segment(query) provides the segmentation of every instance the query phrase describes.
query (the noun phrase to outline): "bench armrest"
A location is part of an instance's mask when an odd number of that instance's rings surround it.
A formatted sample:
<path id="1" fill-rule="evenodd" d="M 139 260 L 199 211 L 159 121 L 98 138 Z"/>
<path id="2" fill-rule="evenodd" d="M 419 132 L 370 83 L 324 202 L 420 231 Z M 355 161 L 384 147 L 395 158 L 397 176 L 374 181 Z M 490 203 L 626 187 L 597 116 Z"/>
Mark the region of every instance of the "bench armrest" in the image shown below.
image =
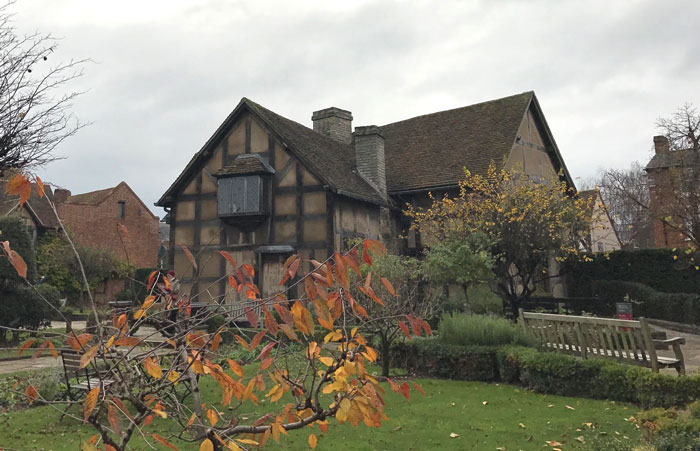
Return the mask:
<path id="1" fill-rule="evenodd" d="M 684 337 L 674 337 L 674 338 L 662 340 L 653 340 L 654 343 L 656 343 L 664 345 L 674 345 L 678 344 L 681 345 L 685 345 L 686 341 Z"/>

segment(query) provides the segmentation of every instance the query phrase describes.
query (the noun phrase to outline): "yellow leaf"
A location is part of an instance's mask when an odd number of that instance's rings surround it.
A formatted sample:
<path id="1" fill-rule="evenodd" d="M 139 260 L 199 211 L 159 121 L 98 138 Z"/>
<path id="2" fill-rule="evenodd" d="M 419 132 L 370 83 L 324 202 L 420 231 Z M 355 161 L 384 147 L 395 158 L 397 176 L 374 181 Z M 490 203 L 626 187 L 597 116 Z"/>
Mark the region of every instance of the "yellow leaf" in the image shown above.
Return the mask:
<path id="1" fill-rule="evenodd" d="M 168 379 L 169 381 L 174 383 L 175 386 L 177 386 L 179 382 L 178 381 L 180 374 L 176 371 L 171 369 L 168 375 Z"/>
<path id="2" fill-rule="evenodd" d="M 167 418 L 167 413 L 161 410 L 157 409 L 152 409 L 152 412 L 157 415 L 164 419 Z"/>
<path id="3" fill-rule="evenodd" d="M 483 400 L 482 405 L 486 406 L 488 403 L 488 401 L 484 401 Z"/>
<path id="4" fill-rule="evenodd" d="M 523 423 L 519 423 L 519 427 L 521 428 L 525 428 L 525 425 Z"/>
<path id="5" fill-rule="evenodd" d="M 217 422 L 218 422 L 218 416 L 216 412 L 212 409 L 208 409 L 206 413 L 208 419 L 212 426 L 213 427 L 215 427 Z"/>
<path id="6" fill-rule="evenodd" d="M 111 336 L 108 340 L 105 346 L 106 349 L 109 349 L 113 344 L 115 340 L 115 337 L 113 336 Z"/>
<path id="7" fill-rule="evenodd" d="M 322 363 L 327 366 L 331 366 L 334 362 L 334 360 L 333 358 L 324 356 L 320 356 L 319 359 L 321 362 Z"/>
<path id="8" fill-rule="evenodd" d="M 312 433 L 312 434 L 309 435 L 308 440 L 309 445 L 311 449 L 315 449 L 317 445 L 317 439 L 316 435 Z"/>
<path id="9" fill-rule="evenodd" d="M 81 356 L 80 363 L 80 367 L 81 369 L 87 367 L 94 358 L 97 353 L 99 349 L 99 345 L 94 345 L 96 346 L 93 346 L 89 349 Z"/>
<path id="10" fill-rule="evenodd" d="M 154 295 L 149 295 L 145 300 L 142 306 L 142 309 L 147 309 L 152 306 L 156 299 L 156 296 Z"/>
<path id="11" fill-rule="evenodd" d="M 200 445 L 199 451 L 214 451 L 214 448 L 213 444 L 210 439 L 206 438 Z"/>
<path id="12" fill-rule="evenodd" d="M 153 378 L 158 379 L 162 378 L 162 369 L 160 365 L 151 357 L 147 357 L 144 362 L 144 366 L 147 373 L 153 377 Z"/>
<path id="13" fill-rule="evenodd" d="M 453 432 L 454 433 L 450 433 L 450 437 L 453 438 L 458 438 L 459 436 L 459 434 L 457 434 Z"/>
<path id="14" fill-rule="evenodd" d="M 144 316 L 145 312 L 143 309 L 140 309 L 135 312 L 134 313 L 133 318 L 137 320 Z"/>
<path id="15" fill-rule="evenodd" d="M 259 446 L 260 444 L 260 443 L 254 440 L 248 439 L 234 439 L 238 442 L 242 444 L 245 444 L 255 446 Z"/>
<path id="16" fill-rule="evenodd" d="M 88 392 L 88 393 L 83 404 L 83 417 L 86 422 L 88 417 L 89 417 L 96 405 L 100 391 L 99 387 L 96 387 Z"/>
<path id="17" fill-rule="evenodd" d="M 565 407 L 570 410 L 576 410 L 575 408 L 568 405 L 565 406 Z"/>

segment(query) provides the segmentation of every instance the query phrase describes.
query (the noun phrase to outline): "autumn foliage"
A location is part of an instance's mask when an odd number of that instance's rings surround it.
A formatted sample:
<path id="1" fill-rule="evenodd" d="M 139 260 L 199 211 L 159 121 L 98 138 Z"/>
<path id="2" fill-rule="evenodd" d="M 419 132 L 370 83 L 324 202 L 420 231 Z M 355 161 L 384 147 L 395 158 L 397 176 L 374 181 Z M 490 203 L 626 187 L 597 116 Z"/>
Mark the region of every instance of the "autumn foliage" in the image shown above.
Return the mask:
<path id="1" fill-rule="evenodd" d="M 238 450 L 263 445 L 271 439 L 277 442 L 290 431 L 309 426 L 325 434 L 333 417 L 338 424 L 349 423 L 353 426 L 379 427 L 386 419 L 383 385 L 370 373 L 378 354 L 355 324 L 360 320 L 369 320 L 367 301 L 382 307 L 384 303 L 376 294 L 380 289 L 392 293 L 394 289 L 388 280 L 361 274 L 360 264 L 372 266 L 373 260 L 386 252 L 381 242 L 365 239 L 360 257 L 356 246 L 344 253 L 336 252 L 325 261 L 305 260 L 294 254 L 285 262 L 279 293 L 263 298 L 255 282 L 255 267 L 235 261 L 230 253 L 221 250 L 220 255 L 233 268 L 226 278 L 230 289 L 245 295 L 246 302 L 233 308 L 224 304 L 216 304 L 194 311 L 191 299 L 179 292 L 176 277 L 155 271 L 149 277 L 146 297 L 139 306 L 114 318 L 111 324 L 99 324 L 96 333 L 70 334 L 64 344 L 80 354 L 80 366 L 98 374 L 99 381 L 83 400 L 81 420 L 92 425 L 98 434 L 89 446 L 123 451 L 135 433 L 154 443 L 173 449 L 172 438 L 149 433 L 149 425 L 157 420 L 178 423 L 180 431 L 178 439 L 191 442 L 203 450 L 227 449 Z M 232 334 L 236 344 L 255 355 L 253 364 L 247 365 L 220 353 L 224 334 Z M 410 315 L 396 319 L 407 336 L 430 333 L 430 327 L 420 318 Z M 204 404 L 199 388 L 206 378 L 215 381 L 219 391 L 219 402 L 215 405 Z M 213 315 L 225 317 L 223 325 L 213 332 L 206 332 L 205 324 Z M 268 412 L 250 420 L 245 412 L 263 400 Z M 391 389 L 409 399 L 411 387 L 388 380 Z M 5 254 L 19 271 L 23 268 L 8 243 L 3 243 Z M 143 325 L 153 326 L 156 331 L 152 337 L 136 337 L 135 332 Z M 309 432 L 308 441 L 309 448 L 316 448 L 319 432 Z M 366 294 L 365 306 L 351 295 L 355 288 Z M 26 395 L 32 403 L 38 399 L 36 388 L 28 387 Z M 256 329 L 254 334 L 247 334 L 239 327 L 246 322 Z M 193 252 L 183 247 L 186 255 L 195 266 Z M 291 288 L 298 287 L 298 298 L 290 298 Z M 45 345 L 47 351 L 56 354 L 51 342 Z"/>

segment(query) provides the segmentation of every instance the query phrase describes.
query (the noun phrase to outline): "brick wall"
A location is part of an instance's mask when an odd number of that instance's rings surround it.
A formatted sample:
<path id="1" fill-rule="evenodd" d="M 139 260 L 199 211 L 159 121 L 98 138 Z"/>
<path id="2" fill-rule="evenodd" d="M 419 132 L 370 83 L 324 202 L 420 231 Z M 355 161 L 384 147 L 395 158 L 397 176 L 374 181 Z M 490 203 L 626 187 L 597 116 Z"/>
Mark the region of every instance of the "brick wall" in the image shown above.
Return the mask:
<path id="1" fill-rule="evenodd" d="M 156 265 L 159 246 L 158 225 L 158 220 L 125 183 L 120 183 L 108 197 L 97 204 L 62 203 L 57 205 L 60 217 L 72 232 L 78 245 L 85 247 L 92 247 L 110 250 L 121 259 L 128 259 L 134 265 L 138 267 L 151 267 Z M 129 240 L 121 243 L 118 224 L 123 224 L 128 230 Z M 124 201 L 124 218 L 118 218 L 118 201 Z"/>

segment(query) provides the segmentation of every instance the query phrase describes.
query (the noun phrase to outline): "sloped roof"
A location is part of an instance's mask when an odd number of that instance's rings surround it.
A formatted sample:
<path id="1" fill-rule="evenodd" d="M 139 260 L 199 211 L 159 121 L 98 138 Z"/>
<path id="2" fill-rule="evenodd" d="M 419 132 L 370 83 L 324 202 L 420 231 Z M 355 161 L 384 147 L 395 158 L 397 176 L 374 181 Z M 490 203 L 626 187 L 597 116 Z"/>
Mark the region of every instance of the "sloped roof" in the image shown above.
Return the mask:
<path id="1" fill-rule="evenodd" d="M 50 205 L 45 198 L 40 198 L 38 192 L 38 187 L 36 183 L 32 183 L 30 197 L 26 203 L 25 206 L 40 225 L 45 228 L 58 228 L 58 221 Z M 11 195 L 6 194 L 5 189 L 6 181 L 0 181 L 0 217 L 8 214 L 18 207 L 19 195 Z M 44 184 L 44 195 L 53 202 L 53 192 L 50 184 Z"/>
<path id="2" fill-rule="evenodd" d="M 243 154 L 238 156 L 231 162 L 226 165 L 215 174 L 218 176 L 225 176 L 251 174 L 269 173 L 274 174 L 275 172 L 273 168 L 263 160 L 261 156 L 257 154 Z"/>
<path id="3" fill-rule="evenodd" d="M 533 92 L 527 92 L 465 107 L 430 114 L 381 126 L 385 142 L 386 179 L 388 192 L 396 192 L 452 186 L 464 178 L 464 167 L 475 173 L 484 173 L 491 161 L 505 161 L 512 149 L 520 124 L 531 105 L 541 121 L 545 136 L 552 146 L 554 159 L 562 170 L 567 181 L 573 186 L 573 182 L 565 166 Z M 219 141 L 233 124 L 243 110 L 247 110 L 259 117 L 287 148 L 299 158 L 322 181 L 339 194 L 381 204 L 388 203 L 381 194 L 356 171 L 354 146 L 341 143 L 314 131 L 310 128 L 279 115 L 244 97 L 205 144 L 192 158 L 183 171 L 155 205 L 167 206 L 179 187 L 187 181 L 197 165 Z"/>
<path id="4" fill-rule="evenodd" d="M 385 142 L 387 188 L 389 192 L 453 185 L 464 179 L 464 166 L 474 173 L 484 173 L 491 161 L 502 161 L 509 155 L 515 141 L 518 129 L 534 95 L 531 91 L 521 94 L 455 109 L 429 114 L 382 126 Z"/>
<path id="5" fill-rule="evenodd" d="M 681 150 L 660 152 L 654 155 L 645 169 L 648 171 L 650 170 L 683 166 L 694 166 L 700 164 L 700 158 L 697 153 L 692 149 L 684 149 L 686 150 Z"/>
<path id="6" fill-rule="evenodd" d="M 81 194 L 73 195 L 69 196 L 65 203 L 76 204 L 81 204 L 98 205 L 110 196 L 116 187 L 109 188 L 93 191 Z"/>
<path id="7" fill-rule="evenodd" d="M 367 182 L 355 170 L 354 146 L 338 142 L 303 125 L 283 117 L 244 97 L 197 153 L 192 158 L 183 171 L 155 205 L 165 206 L 181 184 L 186 181 L 200 159 L 205 157 L 206 152 L 213 147 L 237 118 L 240 113 L 246 109 L 260 118 L 272 132 L 276 134 L 281 142 L 310 169 L 313 173 L 338 194 L 386 206 L 387 201 Z"/>

